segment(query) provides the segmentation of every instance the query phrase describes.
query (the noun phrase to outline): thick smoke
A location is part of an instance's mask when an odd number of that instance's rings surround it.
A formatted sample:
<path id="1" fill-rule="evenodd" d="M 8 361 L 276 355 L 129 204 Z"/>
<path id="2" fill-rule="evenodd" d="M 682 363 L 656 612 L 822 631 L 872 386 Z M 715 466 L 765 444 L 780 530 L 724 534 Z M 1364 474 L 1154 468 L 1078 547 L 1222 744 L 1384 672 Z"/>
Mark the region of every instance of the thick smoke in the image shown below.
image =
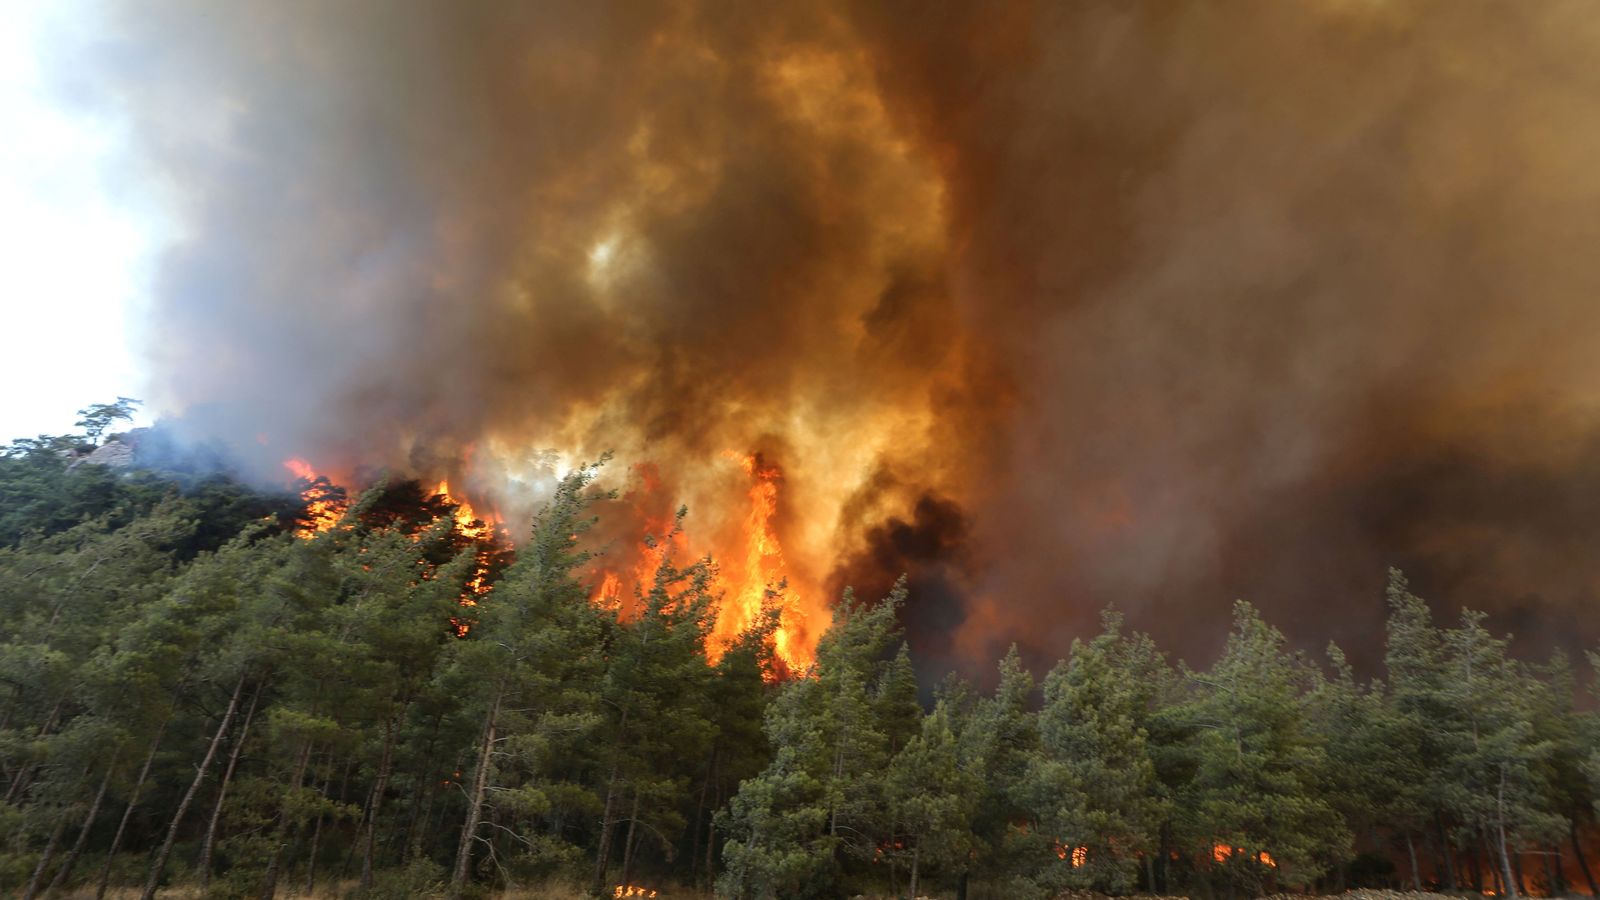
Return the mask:
<path id="1" fill-rule="evenodd" d="M 133 4 L 73 83 L 87 96 L 131 114 L 145 169 L 170 184 L 186 233 L 163 265 L 150 332 L 155 401 L 201 433 L 229 438 L 270 467 L 295 454 L 337 473 L 377 466 L 444 476 L 515 511 L 520 484 L 606 449 L 654 471 L 710 533 L 736 525 L 743 479 L 728 455 L 758 452 L 785 472 L 779 526 L 796 580 L 809 591 L 886 583 L 903 568 L 922 584 L 906 615 L 919 651 L 982 666 L 1009 641 L 1053 657 L 1111 601 L 1184 654 L 1206 655 L 1234 596 L 1252 600 L 1308 647 L 1335 637 L 1370 659 L 1386 565 L 1406 565 L 1421 592 L 1488 610 L 1538 645 L 1593 642 L 1600 426 L 1600 241 L 1600 31 L 1587 4 L 1335 1 L 1299 3 L 583 3 Z"/>

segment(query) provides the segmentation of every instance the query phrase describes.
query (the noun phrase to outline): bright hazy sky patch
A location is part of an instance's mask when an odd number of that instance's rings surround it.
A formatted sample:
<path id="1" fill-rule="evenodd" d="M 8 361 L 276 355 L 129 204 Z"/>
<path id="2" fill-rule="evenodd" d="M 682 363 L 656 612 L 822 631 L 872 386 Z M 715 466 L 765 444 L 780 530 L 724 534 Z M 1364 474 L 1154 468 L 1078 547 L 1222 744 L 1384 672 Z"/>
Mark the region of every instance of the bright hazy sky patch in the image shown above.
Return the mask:
<path id="1" fill-rule="evenodd" d="M 73 64 L 60 38 L 80 35 L 100 24 L 95 4 L 80 1 L 0 0 L 0 135 L 0 265 L 6 285 L 0 296 L 0 331 L 8 387 L 0 397 L 0 440 L 70 430 L 78 408 L 124 395 L 141 396 L 142 380 L 128 330 L 148 284 L 147 276 L 159 237 L 156 217 L 134 211 L 132 199 L 141 186 L 119 183 L 114 163 L 124 140 L 117 123 L 71 107 L 52 87 L 52 72 Z"/>

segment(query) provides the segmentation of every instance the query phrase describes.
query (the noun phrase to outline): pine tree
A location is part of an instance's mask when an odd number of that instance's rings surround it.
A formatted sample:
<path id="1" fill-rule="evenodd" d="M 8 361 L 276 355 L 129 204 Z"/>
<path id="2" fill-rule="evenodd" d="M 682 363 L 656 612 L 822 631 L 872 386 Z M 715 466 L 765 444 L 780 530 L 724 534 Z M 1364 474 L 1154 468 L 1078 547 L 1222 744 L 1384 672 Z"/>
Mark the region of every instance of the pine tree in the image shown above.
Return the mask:
<path id="1" fill-rule="evenodd" d="M 899 634 L 895 616 L 906 595 L 903 579 L 882 603 L 860 607 L 848 590 L 819 644 L 814 676 L 785 684 L 769 709 L 765 731 L 777 755 L 761 774 L 741 785 L 722 824 L 729 836 L 724 848 L 725 870 L 718 889 L 731 896 L 747 898 L 832 896 L 844 864 L 876 859 L 889 826 L 882 777 L 890 758 L 889 738 L 875 720 L 885 704 L 896 704 L 896 670 L 906 667 L 883 659 Z"/>
<path id="2" fill-rule="evenodd" d="M 1122 634 L 1120 617 L 1107 612 L 1103 634 L 1088 642 L 1074 641 L 1069 659 L 1051 672 L 1044 682 L 1044 705 L 1039 714 L 1040 747 L 1029 763 L 1026 780 L 1036 826 L 1053 840 L 1058 862 L 1049 883 L 1080 888 L 1094 887 L 1112 894 L 1128 893 L 1136 886 L 1140 859 L 1155 851 L 1164 808 L 1158 796 L 1154 763 L 1141 722 L 1148 713 L 1148 684 L 1140 682 L 1127 664 L 1129 639 Z"/>
<path id="3" fill-rule="evenodd" d="M 445 672 L 480 723 L 470 754 L 465 817 L 460 832 L 448 894 L 459 898 L 468 883 L 492 788 L 498 788 L 499 755 L 508 740 L 508 716 L 527 722 L 529 717 L 566 714 L 570 711 L 550 703 L 563 701 L 571 671 L 591 666 L 600 648 L 600 618 L 575 574 L 589 557 L 579 546 L 579 537 L 593 525 L 586 512 L 597 497 L 589 488 L 595 476 L 594 467 L 581 467 L 563 479 L 535 521 L 532 536 L 495 589 L 492 602 L 483 603 L 469 640 L 456 643 L 453 663 Z M 519 797 L 525 810 L 531 801 L 525 792 Z"/>
<path id="4" fill-rule="evenodd" d="M 713 623 L 711 611 L 713 572 L 705 559 L 679 570 L 667 552 L 660 562 L 638 618 L 617 628 L 601 685 L 603 713 L 601 761 L 607 770 L 603 783 L 601 827 L 590 891 L 601 893 L 612 858 L 615 832 L 625 819 L 628 826 L 621 842 L 624 882 L 630 873 L 636 842 L 648 834 L 666 851 L 671 847 L 670 837 L 686 826 L 677 810 L 680 786 L 670 774 L 677 760 L 699 758 L 714 736 L 704 701 L 715 674 L 706 660 L 705 645 Z M 663 536 L 664 545 L 670 547 L 674 534 Z"/>
<path id="5" fill-rule="evenodd" d="M 999 663 L 999 681 L 992 695 L 976 701 L 966 720 L 952 715 L 952 721 L 960 724 L 958 737 L 963 763 L 984 785 L 973 813 L 972 829 L 976 856 L 974 872 L 991 880 L 1009 885 L 1015 893 L 1029 889 L 1024 882 L 1041 861 L 1048 858 L 1050 847 L 1042 839 L 1030 807 L 1025 777 L 1039 742 L 1037 719 L 1028 709 L 1035 681 L 1023 666 L 1017 647 L 1013 644 Z M 960 708 L 947 703 L 947 710 Z"/>
<path id="6" fill-rule="evenodd" d="M 1403 572 L 1390 568 L 1385 595 L 1390 611 L 1386 629 L 1385 663 L 1388 676 L 1389 705 L 1386 736 L 1395 767 L 1415 766 L 1421 777 L 1404 779 L 1388 804 L 1388 824 L 1399 832 L 1406 848 L 1412 888 L 1422 889 L 1417 841 L 1431 829 L 1436 830 L 1447 857 L 1453 857 L 1456 836 L 1443 826 L 1450 806 L 1445 799 L 1453 789 L 1444 776 L 1450 761 L 1462 752 L 1453 723 L 1458 713 L 1445 693 L 1448 680 L 1442 633 L 1434 626 L 1427 603 L 1411 593 Z M 1454 865 L 1445 865 L 1446 885 L 1454 882 Z"/>
<path id="7" fill-rule="evenodd" d="M 1354 672 L 1341 649 L 1330 643 L 1327 651 L 1332 678 L 1319 677 L 1311 695 L 1312 728 L 1328 754 L 1328 798 L 1354 833 L 1374 832 L 1380 827 L 1397 827 L 1405 836 L 1410 855 L 1413 889 L 1420 885 L 1412 833 L 1424 827 L 1434 811 L 1426 795 L 1427 775 L 1419 760 L 1408 751 L 1402 722 L 1389 704 L 1380 684 L 1364 687 L 1356 682 Z"/>
<path id="8" fill-rule="evenodd" d="M 1506 895 L 1519 895 L 1516 855 L 1522 843 L 1542 843 L 1565 831 L 1565 822 L 1545 807 L 1548 789 L 1541 775 L 1555 747 L 1535 733 L 1527 698 L 1532 695 L 1525 672 L 1505 655 L 1505 641 L 1491 636 L 1483 626 L 1483 614 L 1464 610 L 1460 625 L 1446 634 L 1445 646 L 1449 676 L 1443 695 L 1459 713 L 1453 724 L 1458 751 L 1447 760 L 1445 776 L 1450 786 L 1445 801 L 1458 819 L 1475 827 L 1491 846 Z"/>
<path id="9" fill-rule="evenodd" d="M 973 843 L 970 826 L 983 782 L 962 764 L 957 741 L 950 728 L 947 710 L 941 704 L 921 722 L 920 733 L 909 741 L 892 759 L 885 782 L 885 793 L 894 836 L 891 852 L 907 862 L 909 869 L 908 896 L 918 897 L 922 874 L 927 864 L 944 862 L 947 869 L 959 870 Z"/>
<path id="10" fill-rule="evenodd" d="M 1312 682 L 1311 668 L 1304 660 L 1284 654 L 1284 636 L 1261 620 L 1254 608 L 1241 601 L 1235 604 L 1233 626 L 1223 655 L 1208 672 L 1190 674 L 1199 691 L 1184 712 L 1195 729 L 1196 770 L 1185 800 L 1179 801 L 1188 817 L 1184 833 L 1207 842 L 1200 852 L 1212 856 L 1221 876 L 1231 884 L 1257 891 L 1270 882 L 1309 885 L 1348 852 L 1350 836 L 1326 797 L 1327 758 L 1311 729 L 1306 693 Z"/>

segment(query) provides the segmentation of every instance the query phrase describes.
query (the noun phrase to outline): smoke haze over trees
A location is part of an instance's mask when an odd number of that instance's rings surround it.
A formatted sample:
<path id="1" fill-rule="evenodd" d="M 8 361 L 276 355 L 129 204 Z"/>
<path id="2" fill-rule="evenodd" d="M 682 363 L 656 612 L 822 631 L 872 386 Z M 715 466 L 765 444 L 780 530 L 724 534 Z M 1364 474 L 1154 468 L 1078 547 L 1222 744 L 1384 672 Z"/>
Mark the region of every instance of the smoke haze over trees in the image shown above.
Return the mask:
<path id="1" fill-rule="evenodd" d="M 1109 601 L 1174 650 L 1210 658 L 1236 597 L 1254 602 L 1302 649 L 1340 638 L 1364 673 L 1377 663 L 1383 568 L 1395 562 L 1450 604 L 1482 608 L 1526 650 L 1593 646 L 1600 479 L 1597 334 L 1600 56 L 1592 9 L 1583 2 L 1492 4 L 1439 0 L 1254 4 L 738 2 L 474 4 L 172 2 L 124 4 L 106 28 L 63 51 L 59 82 L 70 97 L 124 120 L 138 147 L 127 173 L 168 185 L 181 235 L 163 260 L 147 325 L 152 408 L 181 416 L 191 437 L 222 438 L 272 476 L 290 455 L 346 477 L 383 469 L 452 483 L 526 523 L 565 463 L 616 451 L 618 482 L 647 463 L 707 535 L 733 522 L 720 453 L 759 453 L 784 469 L 779 519 L 791 584 L 821 630 L 839 586 L 884 589 L 906 571 L 913 589 L 901 618 L 927 669 L 981 671 L 1014 640 L 1032 662 L 1057 657 Z"/>

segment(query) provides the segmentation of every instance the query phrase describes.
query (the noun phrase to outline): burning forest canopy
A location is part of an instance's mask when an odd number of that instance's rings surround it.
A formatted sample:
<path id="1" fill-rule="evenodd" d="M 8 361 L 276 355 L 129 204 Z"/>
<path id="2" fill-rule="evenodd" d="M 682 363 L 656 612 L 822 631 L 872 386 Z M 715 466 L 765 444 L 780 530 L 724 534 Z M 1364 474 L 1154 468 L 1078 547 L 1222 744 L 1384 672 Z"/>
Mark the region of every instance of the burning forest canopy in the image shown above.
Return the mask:
<path id="1" fill-rule="evenodd" d="M 144 329 L 152 405 L 192 439 L 222 439 L 265 481 L 283 483 L 290 459 L 355 490 L 391 472 L 442 490 L 522 540 L 532 511 L 575 464 L 613 452 L 594 591 L 622 604 L 652 563 L 647 534 L 718 559 L 733 634 L 774 579 L 786 580 L 785 654 L 803 662 L 844 585 L 875 597 L 909 573 L 905 625 L 923 667 L 981 669 L 1013 640 L 1033 659 L 1055 658 L 1109 601 L 1178 652 L 1207 657 L 1236 596 L 1256 602 L 1302 646 L 1339 639 L 1370 664 L 1387 565 L 1402 565 L 1426 591 L 1483 609 L 1532 648 L 1593 646 L 1600 467 L 1597 332 L 1600 34 L 1588 4 L 1336 1 L 1273 4 L 600 2 L 528 4 L 143 3 L 120 5 L 106 28 L 76 36 L 57 77 L 68 96 L 122 121 L 134 144 L 126 175 L 163 186 L 182 232 L 163 257 Z"/>

